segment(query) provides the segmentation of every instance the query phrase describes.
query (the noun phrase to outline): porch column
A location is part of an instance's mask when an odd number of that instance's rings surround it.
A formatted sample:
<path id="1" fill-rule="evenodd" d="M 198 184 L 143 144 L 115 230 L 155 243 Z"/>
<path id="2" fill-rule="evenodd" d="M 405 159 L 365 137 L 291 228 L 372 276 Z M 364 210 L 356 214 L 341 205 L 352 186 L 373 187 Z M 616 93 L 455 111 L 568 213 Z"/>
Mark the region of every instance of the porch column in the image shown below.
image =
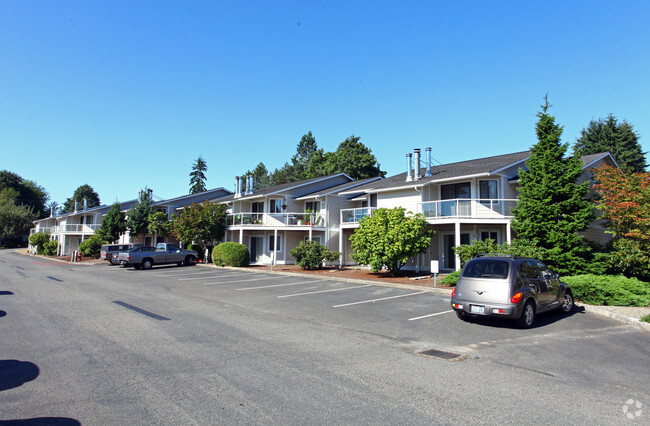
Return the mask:
<path id="1" fill-rule="evenodd" d="M 283 237 L 285 246 L 285 250 L 283 252 L 283 260 L 286 265 L 288 247 L 287 244 L 287 233 L 286 229 L 283 233 Z"/>
<path id="2" fill-rule="evenodd" d="M 339 248 L 340 258 L 339 256 L 340 263 L 339 268 L 342 268 L 344 265 L 343 243 L 343 228 L 339 226 Z"/>
<path id="3" fill-rule="evenodd" d="M 272 263 L 274 266 L 277 262 L 277 240 L 278 232 L 277 227 L 274 231 L 274 247 Z"/>
<path id="4" fill-rule="evenodd" d="M 455 244 L 454 242 L 455 247 L 457 247 L 461 245 L 461 235 L 460 222 L 457 221 L 455 224 Z M 455 256 L 455 270 L 460 270 L 461 268 L 461 263 L 460 258 L 456 253 Z"/>
<path id="5" fill-rule="evenodd" d="M 509 220 L 506 224 L 506 241 L 509 245 L 510 244 L 512 239 L 511 234 L 511 224 Z"/>
<path id="6" fill-rule="evenodd" d="M 312 241 L 312 228 L 310 225 L 309 229 L 308 234 L 309 232 L 309 241 Z"/>
<path id="7" fill-rule="evenodd" d="M 244 228 L 240 229 L 239 242 L 241 244 L 243 244 L 243 229 Z"/>

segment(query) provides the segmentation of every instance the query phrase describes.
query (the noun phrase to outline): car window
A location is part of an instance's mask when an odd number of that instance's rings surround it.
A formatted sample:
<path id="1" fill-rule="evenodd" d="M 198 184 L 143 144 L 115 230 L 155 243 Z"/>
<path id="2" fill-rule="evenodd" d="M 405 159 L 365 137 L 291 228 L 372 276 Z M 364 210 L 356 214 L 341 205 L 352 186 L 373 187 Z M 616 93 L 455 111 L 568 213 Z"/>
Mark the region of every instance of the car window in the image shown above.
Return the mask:
<path id="1" fill-rule="evenodd" d="M 544 277 L 545 278 L 549 276 L 553 276 L 553 272 L 543 263 L 538 261 L 536 263 L 538 268 L 541 272 L 543 278 Z"/>
<path id="2" fill-rule="evenodd" d="M 540 269 L 538 268 L 537 263 L 538 262 L 528 260 L 524 262 L 523 266 L 524 274 L 527 278 L 533 279 L 537 279 L 542 278 Z"/>
<path id="3" fill-rule="evenodd" d="M 469 261 L 463 270 L 463 277 L 476 278 L 491 278 L 502 279 L 507 277 L 509 272 L 509 264 L 506 260 L 492 259 L 476 259 Z"/>
<path id="4" fill-rule="evenodd" d="M 180 250 L 180 247 L 177 246 L 173 244 L 167 244 L 168 251 L 169 250 Z"/>

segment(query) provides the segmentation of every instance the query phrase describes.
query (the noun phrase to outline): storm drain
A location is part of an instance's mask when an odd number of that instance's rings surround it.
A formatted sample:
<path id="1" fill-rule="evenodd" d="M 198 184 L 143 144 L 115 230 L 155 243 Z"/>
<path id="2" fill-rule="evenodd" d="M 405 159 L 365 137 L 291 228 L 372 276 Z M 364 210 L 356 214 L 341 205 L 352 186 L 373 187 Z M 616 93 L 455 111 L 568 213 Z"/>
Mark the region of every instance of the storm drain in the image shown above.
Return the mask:
<path id="1" fill-rule="evenodd" d="M 431 349 L 419 352 L 418 351 L 418 355 L 422 355 L 435 358 L 444 360 L 457 361 L 461 360 L 466 358 L 466 355 L 455 353 L 434 349 Z"/>

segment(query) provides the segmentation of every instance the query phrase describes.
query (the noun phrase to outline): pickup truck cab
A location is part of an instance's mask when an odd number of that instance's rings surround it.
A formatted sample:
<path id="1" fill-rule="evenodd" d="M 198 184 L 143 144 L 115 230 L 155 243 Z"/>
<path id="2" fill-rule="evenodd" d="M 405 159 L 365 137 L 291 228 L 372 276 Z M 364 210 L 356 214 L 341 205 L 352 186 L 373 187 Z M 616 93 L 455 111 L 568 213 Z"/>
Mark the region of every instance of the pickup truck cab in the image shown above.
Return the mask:
<path id="1" fill-rule="evenodd" d="M 179 266 L 189 266 L 194 265 L 198 255 L 197 251 L 181 249 L 178 245 L 170 243 L 158 243 L 154 251 L 132 251 L 128 253 L 128 258 L 127 262 L 136 269 L 150 269 L 153 265 L 168 264 L 176 263 Z"/>

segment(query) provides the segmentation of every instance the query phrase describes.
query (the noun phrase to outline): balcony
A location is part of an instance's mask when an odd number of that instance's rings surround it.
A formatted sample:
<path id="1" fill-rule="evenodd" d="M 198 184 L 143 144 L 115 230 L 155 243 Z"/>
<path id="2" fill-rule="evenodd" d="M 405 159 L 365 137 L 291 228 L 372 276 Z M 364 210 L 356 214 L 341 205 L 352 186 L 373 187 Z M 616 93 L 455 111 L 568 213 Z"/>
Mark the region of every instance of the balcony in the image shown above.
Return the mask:
<path id="1" fill-rule="evenodd" d="M 101 224 L 69 224 L 67 225 L 61 225 L 52 227 L 51 234 L 92 234 L 100 228 Z"/>
<path id="2" fill-rule="evenodd" d="M 362 218 L 367 217 L 372 215 L 372 212 L 377 208 L 364 207 L 366 208 L 344 209 L 341 210 L 341 225 L 354 225 L 359 223 Z"/>
<path id="3" fill-rule="evenodd" d="M 306 226 L 313 227 L 325 227 L 325 219 L 323 215 L 316 213 L 264 213 L 242 212 L 242 213 L 227 214 L 227 227 L 302 227 Z"/>
<path id="4" fill-rule="evenodd" d="M 456 219 L 509 219 L 513 217 L 512 210 L 517 204 L 518 200 L 514 199 L 455 199 L 451 200 L 443 200 L 419 203 L 418 210 L 429 220 Z"/>
<path id="5" fill-rule="evenodd" d="M 45 233 L 52 233 L 53 227 L 42 227 L 38 228 L 31 228 L 30 231 L 30 235 L 40 232 Z"/>

